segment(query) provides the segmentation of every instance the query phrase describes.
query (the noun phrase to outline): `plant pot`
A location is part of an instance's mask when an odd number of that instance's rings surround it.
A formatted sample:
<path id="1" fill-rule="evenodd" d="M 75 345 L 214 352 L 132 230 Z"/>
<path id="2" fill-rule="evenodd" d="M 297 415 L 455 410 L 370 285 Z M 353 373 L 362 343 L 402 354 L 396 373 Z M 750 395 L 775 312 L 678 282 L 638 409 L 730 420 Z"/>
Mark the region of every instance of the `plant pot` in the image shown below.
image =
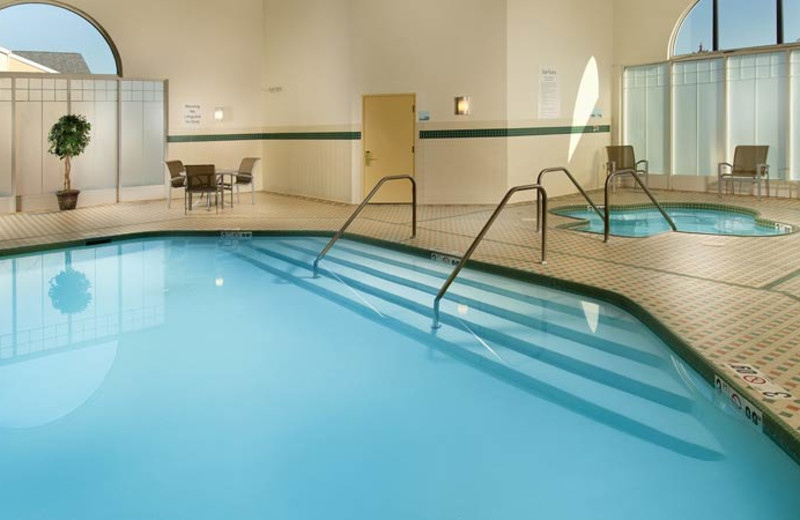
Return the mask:
<path id="1" fill-rule="evenodd" d="M 72 210 L 76 208 L 78 196 L 80 192 L 79 190 L 64 190 L 56 192 L 56 195 L 58 199 L 59 209 L 62 210 Z"/>

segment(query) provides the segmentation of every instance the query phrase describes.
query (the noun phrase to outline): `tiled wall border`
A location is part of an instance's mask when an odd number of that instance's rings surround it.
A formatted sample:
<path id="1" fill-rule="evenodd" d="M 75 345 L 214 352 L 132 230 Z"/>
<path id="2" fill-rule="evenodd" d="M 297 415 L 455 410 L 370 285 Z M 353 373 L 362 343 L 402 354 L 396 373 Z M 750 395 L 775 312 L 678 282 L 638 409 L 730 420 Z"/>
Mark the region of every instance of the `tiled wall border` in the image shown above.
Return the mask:
<path id="1" fill-rule="evenodd" d="M 553 135 L 563 135 L 593 133 L 610 133 L 610 125 L 603 125 L 601 126 L 571 126 L 549 127 L 503 128 L 463 129 L 435 130 L 424 130 L 420 131 L 420 139 L 447 139 L 470 138 L 498 138 Z"/>
<path id="2" fill-rule="evenodd" d="M 239 141 L 282 140 L 361 140 L 361 132 L 282 132 L 280 133 L 251 133 L 229 134 L 187 135 L 170 135 L 166 138 L 168 143 L 216 142 Z"/>
<path id="3" fill-rule="evenodd" d="M 505 128 L 452 129 L 446 130 L 420 130 L 419 139 L 461 139 L 484 138 L 500 138 L 534 136 L 582 134 L 587 133 L 610 133 L 610 125 L 600 126 L 571 126 L 549 127 Z M 344 132 L 299 132 L 253 133 L 188 135 L 169 135 L 166 142 L 170 143 L 215 142 L 274 140 L 361 140 L 363 134 L 358 131 Z"/>
<path id="4" fill-rule="evenodd" d="M 566 291 L 614 304 L 632 314 L 664 341 L 679 357 L 696 371 L 713 387 L 715 382 L 715 375 L 722 377 L 714 366 L 670 329 L 639 304 L 627 296 L 605 289 L 573 281 L 469 259 L 467 267 L 481 271 L 547 287 Z M 0 250 L 0 258 L 56 249 L 99 245 L 121 240 L 151 239 L 166 237 L 220 237 L 225 230 L 205 231 L 160 231 L 142 232 L 30 246 Z M 784 425 L 770 409 L 760 406 L 763 416 L 763 432 L 785 452 L 796 463 L 800 466 L 800 431 L 794 431 Z M 431 253 L 448 254 L 349 233 L 345 238 L 430 259 Z M 240 230 L 236 232 L 252 232 L 253 237 L 286 236 L 304 236 L 331 237 L 333 232 L 319 231 Z M 737 379 L 723 378 L 730 386 L 742 395 L 750 395 Z"/>

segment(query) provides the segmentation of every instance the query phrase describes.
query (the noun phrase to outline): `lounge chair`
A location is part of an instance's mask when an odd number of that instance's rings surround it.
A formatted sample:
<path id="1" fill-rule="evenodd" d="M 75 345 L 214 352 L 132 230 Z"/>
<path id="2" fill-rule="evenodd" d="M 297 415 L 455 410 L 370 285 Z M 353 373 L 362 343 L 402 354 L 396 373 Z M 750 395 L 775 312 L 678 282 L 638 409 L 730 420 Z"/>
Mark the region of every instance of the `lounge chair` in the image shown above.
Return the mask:
<path id="1" fill-rule="evenodd" d="M 167 188 L 168 208 L 171 208 L 172 190 L 175 189 L 185 189 L 186 185 L 185 170 L 183 163 L 179 160 L 174 160 L 165 162 L 170 174 L 170 178 L 167 182 Z"/>
<path id="2" fill-rule="evenodd" d="M 718 164 L 718 198 L 722 197 L 722 182 L 726 182 L 726 194 L 728 183 L 745 181 L 754 182 L 757 187 L 757 194 L 759 201 L 761 197 L 761 180 L 765 180 L 768 197 L 769 195 L 769 167 L 767 163 L 768 145 L 741 145 L 735 147 L 733 164 L 725 162 Z M 735 185 L 733 192 L 735 196 Z"/>
<path id="3" fill-rule="evenodd" d="M 251 189 L 251 203 L 255 204 L 254 193 L 253 170 L 256 162 L 261 159 L 249 157 L 243 159 L 235 175 L 233 176 L 232 183 L 226 183 L 222 185 L 223 189 L 232 191 L 234 186 L 236 187 L 237 203 L 239 203 L 240 196 L 240 187 L 243 185 L 250 185 Z"/>
<path id="4" fill-rule="evenodd" d="M 192 208 L 192 195 L 196 194 L 205 195 L 207 199 L 207 211 L 210 211 L 211 198 L 211 194 L 214 194 L 214 202 L 217 213 L 218 211 L 218 196 L 220 192 L 220 187 L 217 181 L 217 177 L 214 165 L 186 165 L 186 182 L 184 206 L 185 214 Z"/>
<path id="5" fill-rule="evenodd" d="M 634 170 L 636 174 L 645 178 L 645 186 L 649 187 L 649 164 L 647 160 L 642 160 L 636 161 L 633 146 L 629 145 L 615 145 L 606 147 L 608 160 L 607 165 L 607 175 L 623 170 Z M 616 181 L 612 187 L 616 192 Z"/>

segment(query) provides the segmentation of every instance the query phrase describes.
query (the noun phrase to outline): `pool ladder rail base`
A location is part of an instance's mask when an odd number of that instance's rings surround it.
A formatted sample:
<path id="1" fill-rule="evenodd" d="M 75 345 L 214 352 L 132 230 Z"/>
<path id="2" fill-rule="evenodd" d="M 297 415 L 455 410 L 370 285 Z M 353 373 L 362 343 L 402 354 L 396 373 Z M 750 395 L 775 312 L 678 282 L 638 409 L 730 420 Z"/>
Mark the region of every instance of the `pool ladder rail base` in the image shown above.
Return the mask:
<path id="1" fill-rule="evenodd" d="M 572 174 L 564 167 L 552 167 L 541 170 L 537 178 L 536 184 L 543 186 L 543 180 L 546 174 L 556 172 L 560 172 L 564 173 L 588 203 L 592 209 L 596 212 L 601 219 L 605 220 L 604 212 L 601 212 L 599 208 L 590 198 Z M 536 232 L 539 232 L 542 215 L 539 198 L 539 193 L 537 190 L 536 207 Z"/>
<path id="2" fill-rule="evenodd" d="M 537 201 L 541 195 L 542 206 L 541 223 L 542 236 L 541 241 L 541 264 L 546 266 L 546 240 L 547 228 L 546 224 L 547 214 L 547 191 L 539 184 L 517 186 L 512 188 L 507 192 L 490 217 L 480 232 L 473 241 L 437 294 L 434 300 L 433 307 L 433 318 L 432 329 L 436 330 L 441 327 L 440 320 L 440 302 L 453 282 L 470 258 L 484 237 L 512 196 L 517 192 L 533 190 L 537 190 Z M 537 226 L 539 224 L 537 216 Z"/>
<path id="3" fill-rule="evenodd" d="M 346 230 L 380 189 L 386 182 L 397 180 L 410 180 L 412 191 L 412 232 L 411 239 L 415 238 L 417 230 L 417 189 L 416 182 L 412 176 L 408 175 L 395 175 L 381 178 L 375 186 L 363 200 L 315 259 L 313 263 L 313 278 L 319 278 L 319 262 L 342 236 Z"/>
<path id="4" fill-rule="evenodd" d="M 591 209 L 603 220 L 604 226 L 604 242 L 607 243 L 610 235 L 610 221 L 609 186 L 614 186 L 612 181 L 618 177 L 624 175 L 630 175 L 634 178 L 635 184 L 640 186 L 668 223 L 673 231 L 677 231 L 677 228 L 673 220 L 658 202 L 649 189 L 640 179 L 637 171 L 633 169 L 618 170 L 610 173 L 606 179 L 604 193 L 604 203 L 601 207 L 594 203 L 575 178 L 565 167 L 552 167 L 541 170 L 537 179 L 537 184 L 542 185 L 545 175 L 554 172 L 560 172 L 564 173 L 588 203 Z M 538 233 L 541 220 L 541 209 L 539 206 L 539 197 L 537 192 L 536 208 L 537 220 L 537 231 Z"/>
<path id="5" fill-rule="evenodd" d="M 609 174 L 606 179 L 605 183 L 604 200 L 604 243 L 608 242 L 610 235 L 610 202 L 609 187 L 613 185 L 613 180 L 622 175 L 628 175 L 632 176 L 635 182 L 640 186 L 656 207 L 674 232 L 678 230 L 673 220 L 659 203 L 645 184 L 641 180 L 635 169 L 626 169 L 624 170 L 618 170 Z"/>

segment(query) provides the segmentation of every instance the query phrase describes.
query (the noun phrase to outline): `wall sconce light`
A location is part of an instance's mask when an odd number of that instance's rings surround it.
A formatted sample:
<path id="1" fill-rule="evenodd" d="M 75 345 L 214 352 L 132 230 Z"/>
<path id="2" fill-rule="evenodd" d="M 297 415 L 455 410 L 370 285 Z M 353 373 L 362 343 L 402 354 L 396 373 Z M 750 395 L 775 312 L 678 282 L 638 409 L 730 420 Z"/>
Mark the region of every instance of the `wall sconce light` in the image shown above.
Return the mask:
<path id="1" fill-rule="evenodd" d="M 225 112 L 223 107 L 217 107 L 214 109 L 213 116 L 215 121 L 219 122 L 223 121 L 225 116 Z"/>
<path id="2" fill-rule="evenodd" d="M 455 115 L 470 115 L 470 98 L 466 96 L 460 96 L 455 98 Z"/>

